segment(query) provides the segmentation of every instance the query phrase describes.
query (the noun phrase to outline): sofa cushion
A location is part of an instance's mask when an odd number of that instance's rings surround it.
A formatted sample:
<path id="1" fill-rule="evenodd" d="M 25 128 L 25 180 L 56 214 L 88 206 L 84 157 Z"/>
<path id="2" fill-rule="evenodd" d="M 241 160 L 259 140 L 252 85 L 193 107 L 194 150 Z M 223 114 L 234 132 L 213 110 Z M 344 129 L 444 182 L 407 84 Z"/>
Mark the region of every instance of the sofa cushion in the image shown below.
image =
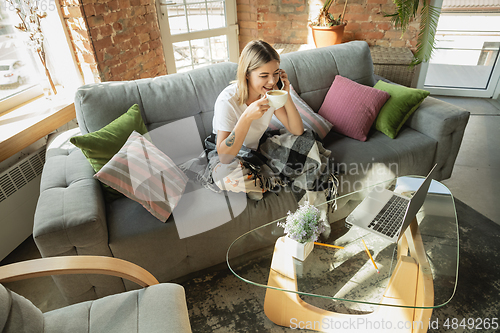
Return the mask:
<path id="1" fill-rule="evenodd" d="M 167 283 L 150 286 L 139 290 L 131 291 L 106 297 L 93 301 L 84 302 L 44 313 L 45 325 L 45 332 L 70 332 L 74 333 L 85 332 L 116 332 L 125 333 L 129 332 L 144 333 L 168 331 L 173 332 L 191 332 L 185 297 L 184 288 L 178 284 Z"/>
<path id="2" fill-rule="evenodd" d="M 381 109 L 374 123 L 377 130 L 394 139 L 405 122 L 420 105 L 423 101 L 430 93 L 425 90 L 410 88 L 392 84 L 379 80 L 374 88 L 388 92 L 391 96 Z"/>
<path id="3" fill-rule="evenodd" d="M 293 86 L 290 86 L 290 95 L 299 113 L 304 125 L 304 129 L 308 129 L 319 135 L 318 136 L 322 139 L 326 136 L 331 129 L 332 128 L 332 124 L 321 116 L 313 111 L 310 107 L 297 93 L 293 88 Z M 275 115 L 273 115 L 269 127 L 273 130 L 284 128 L 284 126 L 278 119 Z"/>
<path id="4" fill-rule="evenodd" d="M 134 130 L 142 134 L 147 133 L 147 129 L 141 116 L 139 106 L 135 103 L 128 111 L 101 129 L 81 136 L 71 137 L 70 142 L 81 149 L 84 154 L 89 161 L 96 173 L 116 154 L 125 143 L 130 135 Z"/>
<path id="5" fill-rule="evenodd" d="M 138 133 L 134 130 L 119 152 L 115 154 L 109 162 L 104 165 L 94 177 L 125 195 L 133 200 L 138 202 L 162 222 L 166 221 L 182 196 L 187 182 L 187 178 L 171 159 Z"/>
<path id="6" fill-rule="evenodd" d="M 382 180 L 407 175 L 426 175 L 432 166 L 437 146 L 437 141 L 407 126 L 403 126 L 396 140 L 391 139 L 384 134 L 373 129 L 369 132 L 370 139 L 362 144 L 358 141 L 332 131 L 324 139 L 324 147 L 330 150 L 335 166 L 340 173 L 339 193 L 344 194 L 359 190 L 370 184 L 374 184 Z"/>
<path id="7" fill-rule="evenodd" d="M 225 262 L 228 248 L 235 239 L 248 231 L 286 215 L 287 211 L 296 209 L 297 203 L 291 191 L 270 192 L 264 193 L 264 200 L 253 201 L 243 196 L 246 205 L 241 207 L 238 193 L 228 193 L 228 197 L 221 193 L 216 193 L 190 181 L 178 205 L 166 223 L 160 222 L 150 214 L 139 204 L 125 197 L 109 203 L 108 208 L 109 244 L 114 256 L 138 263 L 154 275 L 161 282 L 169 281 L 195 271 Z M 205 231 L 190 237 L 180 238 L 177 225 L 193 226 Z M 271 245 L 271 241 L 263 235 L 249 245 L 248 251 Z M 124 281 L 127 288 L 134 287 L 132 283 Z"/>
<path id="8" fill-rule="evenodd" d="M 361 141 L 366 141 L 368 132 L 381 108 L 390 96 L 387 92 L 368 87 L 341 76 L 337 75 L 329 90 L 321 107 L 318 113 L 333 124 L 334 131 Z"/>

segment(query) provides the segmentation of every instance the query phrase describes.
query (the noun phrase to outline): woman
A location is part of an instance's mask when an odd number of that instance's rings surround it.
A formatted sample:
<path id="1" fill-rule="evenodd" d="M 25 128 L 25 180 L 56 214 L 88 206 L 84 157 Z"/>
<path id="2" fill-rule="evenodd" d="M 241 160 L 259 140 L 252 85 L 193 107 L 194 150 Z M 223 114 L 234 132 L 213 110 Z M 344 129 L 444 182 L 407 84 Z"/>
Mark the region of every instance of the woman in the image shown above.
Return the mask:
<path id="1" fill-rule="evenodd" d="M 236 192 L 246 192 L 251 199 L 260 200 L 264 191 L 259 180 L 251 176 L 249 171 L 235 157 L 243 146 L 257 151 L 259 141 L 269 124 L 274 113 L 290 133 L 300 136 L 304 130 L 301 118 L 289 94 L 286 104 L 277 110 L 269 106 L 266 96 L 267 91 L 278 89 L 277 82 L 281 79 L 284 91 L 290 92 L 290 83 L 284 70 L 280 69 L 280 58 L 278 53 L 267 43 L 261 40 L 256 40 L 247 44 L 240 55 L 237 73 L 237 80 L 222 91 L 215 103 L 213 123 L 213 130 L 216 135 L 216 147 L 220 162 L 212 171 L 213 179 L 219 188 Z"/>

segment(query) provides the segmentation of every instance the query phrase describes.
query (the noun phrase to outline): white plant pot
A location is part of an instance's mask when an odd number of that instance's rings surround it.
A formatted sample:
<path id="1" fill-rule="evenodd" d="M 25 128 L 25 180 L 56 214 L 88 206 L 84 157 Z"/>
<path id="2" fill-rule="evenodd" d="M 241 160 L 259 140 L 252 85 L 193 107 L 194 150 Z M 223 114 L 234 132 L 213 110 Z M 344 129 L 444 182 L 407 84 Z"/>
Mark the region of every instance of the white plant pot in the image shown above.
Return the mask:
<path id="1" fill-rule="evenodd" d="M 286 242 L 289 253 L 295 258 L 303 262 L 312 251 L 314 247 L 314 242 L 300 243 L 288 237 L 285 237 L 285 242 Z"/>

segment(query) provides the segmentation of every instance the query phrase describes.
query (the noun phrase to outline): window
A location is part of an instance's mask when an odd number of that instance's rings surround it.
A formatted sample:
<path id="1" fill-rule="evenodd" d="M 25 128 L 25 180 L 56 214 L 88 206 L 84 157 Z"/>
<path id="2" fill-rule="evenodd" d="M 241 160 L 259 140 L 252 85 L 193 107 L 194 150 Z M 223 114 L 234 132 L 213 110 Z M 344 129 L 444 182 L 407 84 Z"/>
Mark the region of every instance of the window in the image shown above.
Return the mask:
<path id="1" fill-rule="evenodd" d="M 22 22 L 16 12 L 16 5 L 22 12 L 27 11 L 21 4 L 26 3 L 36 3 L 41 10 L 47 12 L 47 17 L 41 19 L 41 24 L 44 35 L 44 43 L 46 54 L 46 59 L 51 76 L 55 84 L 61 87 L 72 85 L 76 87 L 81 84 L 81 76 L 77 70 L 63 29 L 57 8 L 56 0 L 13 0 L 15 6 L 5 1 L 0 1 L 0 113 L 15 107 L 20 104 L 42 94 L 44 89 L 48 90 L 50 87 L 39 55 L 30 44 L 29 33 L 20 31 L 14 27 Z"/>
<path id="2" fill-rule="evenodd" d="M 222 35 L 200 39 L 196 39 L 174 43 L 173 42 L 177 72 L 182 72 L 207 65 L 212 64 L 229 61 L 227 41 L 226 35 Z"/>
<path id="3" fill-rule="evenodd" d="M 28 35 L 19 31 L 14 27 L 21 22 L 13 7 L 9 5 L 6 1 L 2 1 L 2 5 L 0 8 L 0 106 L 0 112 L 4 111 L 33 97 L 42 92 L 39 86 L 41 74 L 36 62 L 35 56 L 31 50 L 27 46 L 27 41 Z M 10 103 L 6 103 L 10 99 Z M 33 91 L 33 88 L 38 88 Z"/>
<path id="4" fill-rule="evenodd" d="M 208 65 L 228 61 L 237 62 L 239 56 L 238 27 L 236 23 L 236 0 L 157 0 L 160 28 L 167 67 L 169 73 L 182 72 Z"/>

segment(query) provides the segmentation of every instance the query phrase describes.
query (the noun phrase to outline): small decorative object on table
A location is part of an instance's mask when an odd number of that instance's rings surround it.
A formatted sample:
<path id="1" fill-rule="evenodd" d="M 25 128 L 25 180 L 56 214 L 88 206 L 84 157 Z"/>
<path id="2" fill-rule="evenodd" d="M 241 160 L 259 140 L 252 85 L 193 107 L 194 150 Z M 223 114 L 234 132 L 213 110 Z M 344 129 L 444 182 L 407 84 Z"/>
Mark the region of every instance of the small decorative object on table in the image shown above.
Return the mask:
<path id="1" fill-rule="evenodd" d="M 301 261 L 305 260 L 313 249 L 314 243 L 318 238 L 321 233 L 325 231 L 325 227 L 323 222 L 320 217 L 320 213 L 319 209 L 310 204 L 306 201 L 303 205 L 299 205 L 299 209 L 294 213 L 288 212 L 288 216 L 284 222 L 278 222 L 278 226 L 283 227 L 286 234 L 285 241 L 293 257 Z"/>

